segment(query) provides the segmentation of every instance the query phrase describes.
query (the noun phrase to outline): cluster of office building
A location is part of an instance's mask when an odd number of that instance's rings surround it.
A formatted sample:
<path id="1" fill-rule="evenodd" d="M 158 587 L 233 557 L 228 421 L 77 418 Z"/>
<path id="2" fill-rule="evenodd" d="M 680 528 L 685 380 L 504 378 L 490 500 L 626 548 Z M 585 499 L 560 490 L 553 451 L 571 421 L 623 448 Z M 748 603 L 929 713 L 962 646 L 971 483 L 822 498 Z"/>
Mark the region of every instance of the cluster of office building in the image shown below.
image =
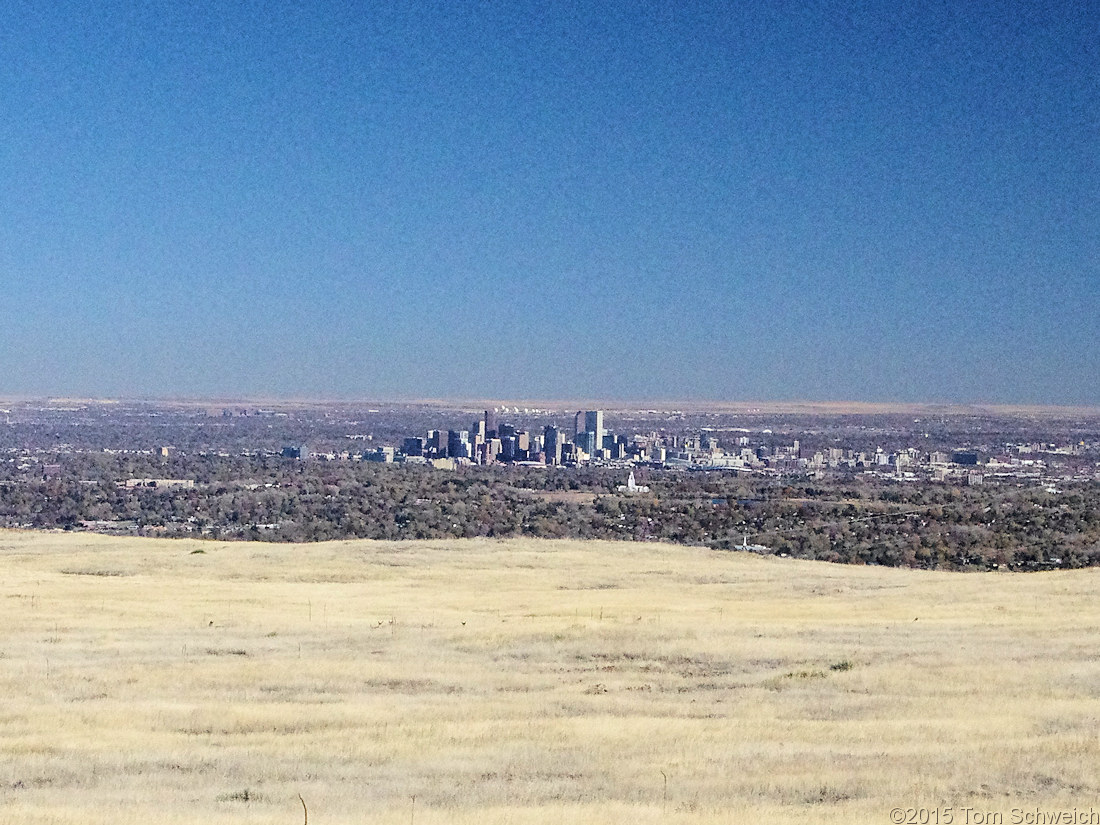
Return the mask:
<path id="1" fill-rule="evenodd" d="M 581 411 L 576 414 L 572 435 L 555 425 L 547 425 L 539 432 L 531 432 L 498 420 L 496 410 L 485 410 L 483 417 L 473 422 L 470 430 L 429 430 L 425 437 L 406 437 L 399 452 L 387 447 L 379 448 L 374 459 L 383 461 L 403 458 L 406 462 L 461 463 L 492 464 L 498 461 L 555 465 L 573 465 L 597 459 L 626 459 L 632 457 L 626 439 L 605 430 L 602 411 Z"/>
<path id="2" fill-rule="evenodd" d="M 923 451 L 914 448 L 863 450 L 835 447 L 807 451 L 796 438 L 791 444 L 763 444 L 745 435 L 731 436 L 721 445 L 716 433 L 704 431 L 685 435 L 662 433 L 619 435 L 606 430 L 603 410 L 580 411 L 574 416 L 572 431 L 552 424 L 533 432 L 497 420 L 496 410 L 488 410 L 466 430 L 429 430 L 424 437 L 406 437 L 400 449 L 386 445 L 362 454 L 364 460 L 384 462 L 429 463 L 444 469 L 464 464 L 490 465 L 497 462 L 572 466 L 591 463 L 624 465 L 645 462 L 672 468 L 707 470 L 731 470 L 762 475 L 808 475 L 824 478 L 868 473 L 903 480 L 959 481 L 973 485 L 996 478 L 1043 479 L 1053 473 L 1068 477 L 1053 456 L 1075 456 L 1083 450 L 1083 445 L 1057 448 L 1053 445 L 1005 445 L 1005 454 L 981 455 L 977 450 Z"/>

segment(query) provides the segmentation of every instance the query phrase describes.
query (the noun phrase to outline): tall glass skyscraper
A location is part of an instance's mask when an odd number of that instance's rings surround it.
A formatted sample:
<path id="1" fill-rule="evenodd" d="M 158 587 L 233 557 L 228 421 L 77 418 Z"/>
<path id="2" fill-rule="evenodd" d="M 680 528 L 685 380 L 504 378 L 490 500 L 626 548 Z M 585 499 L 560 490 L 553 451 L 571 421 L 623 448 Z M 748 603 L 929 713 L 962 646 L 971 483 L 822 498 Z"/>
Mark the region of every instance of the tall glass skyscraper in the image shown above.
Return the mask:
<path id="1" fill-rule="evenodd" d="M 596 450 L 602 448 L 604 435 L 605 435 L 603 417 L 603 411 L 585 411 L 585 432 L 594 434 L 594 442 Z"/>

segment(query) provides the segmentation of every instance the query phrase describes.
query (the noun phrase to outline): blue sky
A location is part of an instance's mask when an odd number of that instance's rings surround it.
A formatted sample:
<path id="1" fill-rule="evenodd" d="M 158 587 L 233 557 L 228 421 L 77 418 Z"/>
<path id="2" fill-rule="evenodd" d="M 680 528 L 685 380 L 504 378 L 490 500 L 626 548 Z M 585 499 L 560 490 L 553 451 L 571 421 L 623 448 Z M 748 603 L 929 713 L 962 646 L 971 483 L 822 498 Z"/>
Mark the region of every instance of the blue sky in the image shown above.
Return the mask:
<path id="1" fill-rule="evenodd" d="M 650 3 L 11 2 L 0 12 L 0 393 L 117 396 L 451 397 L 1100 403 L 1100 3 Z"/>

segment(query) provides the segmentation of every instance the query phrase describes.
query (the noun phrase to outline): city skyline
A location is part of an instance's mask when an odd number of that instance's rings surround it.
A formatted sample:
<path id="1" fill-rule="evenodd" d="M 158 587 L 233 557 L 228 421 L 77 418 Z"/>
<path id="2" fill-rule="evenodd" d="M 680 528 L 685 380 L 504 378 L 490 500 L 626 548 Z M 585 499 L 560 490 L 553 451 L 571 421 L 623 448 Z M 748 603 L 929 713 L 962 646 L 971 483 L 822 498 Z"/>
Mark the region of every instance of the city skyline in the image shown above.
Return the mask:
<path id="1" fill-rule="evenodd" d="M 0 155 L 8 192 L 0 212 L 0 395 L 107 397 L 428 398 L 571 398 L 625 401 L 655 400 L 1100 405 L 1100 84 L 1094 4 L 1021 3 L 1002 9 L 926 4 L 808 4 L 789 10 L 766 4 L 602 4 L 351 8 L 341 4 L 191 7 L 65 2 L 40 10 L 15 5 L 0 12 L 5 50 L 3 101 L 11 113 Z"/>

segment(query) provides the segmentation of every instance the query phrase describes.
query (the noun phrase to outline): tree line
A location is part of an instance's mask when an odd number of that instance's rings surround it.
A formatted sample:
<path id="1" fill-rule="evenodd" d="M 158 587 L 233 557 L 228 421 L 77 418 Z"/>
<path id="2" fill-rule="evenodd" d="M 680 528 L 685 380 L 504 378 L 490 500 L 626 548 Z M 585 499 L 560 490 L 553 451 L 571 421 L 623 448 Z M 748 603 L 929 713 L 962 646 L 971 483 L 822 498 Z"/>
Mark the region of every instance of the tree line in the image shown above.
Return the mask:
<path id="1" fill-rule="evenodd" d="M 1100 484 L 1080 482 L 1055 493 L 1041 487 L 997 486 L 963 487 L 940 484 L 903 485 L 859 476 L 831 483 L 804 478 L 764 479 L 719 472 L 645 471 L 650 494 L 628 497 L 617 492 L 625 471 L 605 468 L 468 467 L 454 473 L 411 465 L 286 460 L 275 457 L 201 455 L 170 457 L 91 453 L 63 456 L 59 470 L 48 476 L 5 472 L 0 479 L 0 526 L 273 541 L 312 541 L 355 538 L 395 540 L 476 537 L 590 538 L 671 542 L 733 550 L 746 540 L 770 553 L 836 562 L 948 569 L 1078 567 L 1100 564 Z M 124 487 L 126 478 L 193 479 L 194 488 Z"/>

